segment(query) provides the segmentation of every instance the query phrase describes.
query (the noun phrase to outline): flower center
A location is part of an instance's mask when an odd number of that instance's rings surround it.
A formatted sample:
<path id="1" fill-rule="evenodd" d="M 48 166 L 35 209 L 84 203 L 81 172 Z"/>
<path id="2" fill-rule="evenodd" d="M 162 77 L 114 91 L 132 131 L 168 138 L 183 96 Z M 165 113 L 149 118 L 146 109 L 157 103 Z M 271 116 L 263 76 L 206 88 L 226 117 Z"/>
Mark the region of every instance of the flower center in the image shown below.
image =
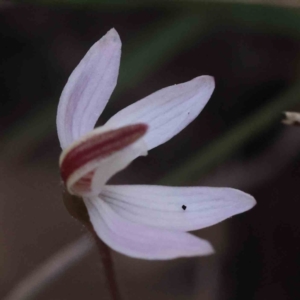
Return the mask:
<path id="1" fill-rule="evenodd" d="M 82 195 L 90 190 L 95 171 L 99 167 L 101 166 L 101 163 L 119 153 L 121 154 L 123 150 L 136 142 L 146 133 L 147 125 L 143 124 L 133 124 L 117 129 L 105 131 L 96 129 L 73 144 L 62 152 L 60 162 L 60 166 L 61 176 L 70 193 L 80 195 Z M 110 165 L 114 163 L 113 159 L 110 164 Z"/>

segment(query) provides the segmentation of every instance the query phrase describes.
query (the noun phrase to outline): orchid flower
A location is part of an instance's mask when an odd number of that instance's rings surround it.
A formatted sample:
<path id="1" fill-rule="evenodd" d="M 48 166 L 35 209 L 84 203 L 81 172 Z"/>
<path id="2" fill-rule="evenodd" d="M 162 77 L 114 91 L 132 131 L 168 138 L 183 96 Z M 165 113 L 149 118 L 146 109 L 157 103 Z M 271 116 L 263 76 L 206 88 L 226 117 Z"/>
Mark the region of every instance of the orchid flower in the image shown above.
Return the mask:
<path id="1" fill-rule="evenodd" d="M 173 187 L 149 185 L 106 185 L 107 181 L 115 174 L 126 167 L 137 157 L 146 155 L 148 151 L 168 141 L 196 118 L 208 101 L 214 89 L 214 79 L 209 76 L 200 76 L 190 81 L 162 89 L 133 104 L 118 112 L 104 125 L 94 129 L 95 124 L 106 105 L 116 85 L 119 69 L 121 50 L 121 42 L 117 31 L 112 29 L 93 45 L 71 75 L 61 95 L 57 115 L 57 128 L 59 140 L 63 151 L 60 157 L 60 168 L 63 181 L 69 193 L 83 198 L 92 225 L 99 238 L 114 250 L 132 257 L 147 259 L 169 259 L 212 254 L 213 249 L 210 243 L 187 232 L 213 225 L 227 218 L 252 208 L 256 203 L 253 197 L 240 191 L 229 188 L 189 187 Z"/>

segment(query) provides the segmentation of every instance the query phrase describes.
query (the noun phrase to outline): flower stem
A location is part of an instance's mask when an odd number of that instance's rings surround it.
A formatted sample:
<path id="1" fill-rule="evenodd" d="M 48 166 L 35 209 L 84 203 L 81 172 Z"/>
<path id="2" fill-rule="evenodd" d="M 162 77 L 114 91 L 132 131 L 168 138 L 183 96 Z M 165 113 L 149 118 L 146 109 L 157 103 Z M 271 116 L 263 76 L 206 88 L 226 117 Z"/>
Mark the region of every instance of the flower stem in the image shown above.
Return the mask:
<path id="1" fill-rule="evenodd" d="M 92 227 L 93 226 L 89 226 L 89 230 L 90 230 L 93 236 L 100 254 L 100 255 L 104 269 L 105 276 L 107 285 L 109 289 L 111 297 L 112 300 L 121 300 L 121 297 L 116 278 L 116 275 L 113 261 L 110 248 L 104 243 L 101 241 Z"/>
<path id="2" fill-rule="evenodd" d="M 111 254 L 109 247 L 100 240 L 91 223 L 86 206 L 82 198 L 69 194 L 66 190 L 63 193 L 63 200 L 66 208 L 71 215 L 82 223 L 86 228 L 92 235 L 94 239 L 100 255 L 104 269 L 104 273 L 108 289 L 109 289 L 112 300 L 121 300 L 121 298 L 117 283 L 116 278 L 113 262 Z"/>

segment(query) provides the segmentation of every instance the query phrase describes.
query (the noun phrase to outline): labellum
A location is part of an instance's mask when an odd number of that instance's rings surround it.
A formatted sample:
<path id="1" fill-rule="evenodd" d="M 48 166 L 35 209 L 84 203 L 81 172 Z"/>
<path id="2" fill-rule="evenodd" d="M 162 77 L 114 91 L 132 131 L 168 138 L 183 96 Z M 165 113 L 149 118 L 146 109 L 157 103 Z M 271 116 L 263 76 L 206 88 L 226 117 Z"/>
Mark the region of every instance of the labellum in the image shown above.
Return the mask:
<path id="1" fill-rule="evenodd" d="M 85 136 L 63 151 L 60 158 L 60 166 L 61 176 L 69 192 L 76 195 L 84 196 L 91 192 L 92 186 L 92 181 L 96 170 L 103 161 L 131 145 L 141 138 L 146 133 L 147 125 L 143 124 L 135 124 L 122 127 L 122 128 L 103 131 L 103 128 L 96 130 Z"/>

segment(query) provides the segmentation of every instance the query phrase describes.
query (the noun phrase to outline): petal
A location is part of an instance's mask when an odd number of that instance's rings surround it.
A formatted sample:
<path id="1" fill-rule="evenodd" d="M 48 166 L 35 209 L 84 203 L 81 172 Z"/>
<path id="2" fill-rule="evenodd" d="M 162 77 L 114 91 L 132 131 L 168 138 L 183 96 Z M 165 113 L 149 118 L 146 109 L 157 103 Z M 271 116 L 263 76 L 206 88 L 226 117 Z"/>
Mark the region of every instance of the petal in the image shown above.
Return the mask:
<path id="1" fill-rule="evenodd" d="M 212 254 L 213 250 L 210 244 L 206 241 L 187 233 L 161 229 L 141 224 L 134 223 L 122 218 L 105 202 L 100 198 L 85 198 L 85 203 L 93 226 L 100 239 L 101 239 L 114 250 L 131 257 L 147 259 L 171 259 L 181 257 L 186 257 Z"/>
<path id="2" fill-rule="evenodd" d="M 189 187 L 171 187 L 159 186 L 137 185 L 126 185 L 114 186 L 106 185 L 101 193 L 101 197 L 111 205 L 112 209 L 123 217 L 133 222 L 169 229 L 184 231 L 196 230 L 216 224 L 232 216 L 243 212 L 253 207 L 256 203 L 253 197 L 238 190 L 227 188 Z"/>
<path id="3" fill-rule="evenodd" d="M 93 45 L 72 73 L 62 93 L 58 107 L 57 118 L 57 127 L 60 143 L 62 148 L 69 146 L 72 142 L 93 129 L 99 117 L 107 103 L 115 87 L 117 80 L 119 68 L 121 51 L 121 42 L 118 33 L 112 28 L 106 35 Z"/>
<path id="4" fill-rule="evenodd" d="M 201 76 L 187 82 L 162 89 L 131 105 L 122 110 L 112 117 L 106 124 L 113 127 L 123 126 L 134 123 L 144 123 L 149 126 L 149 130 L 144 138 L 149 150 L 169 140 L 184 128 L 197 117 L 208 101 L 214 89 L 214 79 L 210 76 Z"/>
<path id="5" fill-rule="evenodd" d="M 60 158 L 60 168 L 62 178 L 66 185 L 69 192 L 79 196 L 86 196 L 97 195 L 109 178 L 119 171 L 123 169 L 133 160 L 138 156 L 147 154 L 146 146 L 141 138 L 145 133 L 148 127 L 144 124 L 135 124 L 112 130 L 106 130 L 106 127 L 97 128 L 74 143 L 68 148 L 63 151 Z"/>
<path id="6" fill-rule="evenodd" d="M 285 118 L 286 119 L 282 120 L 282 123 L 288 125 L 299 125 L 300 123 L 300 113 L 296 112 L 284 112 Z"/>

